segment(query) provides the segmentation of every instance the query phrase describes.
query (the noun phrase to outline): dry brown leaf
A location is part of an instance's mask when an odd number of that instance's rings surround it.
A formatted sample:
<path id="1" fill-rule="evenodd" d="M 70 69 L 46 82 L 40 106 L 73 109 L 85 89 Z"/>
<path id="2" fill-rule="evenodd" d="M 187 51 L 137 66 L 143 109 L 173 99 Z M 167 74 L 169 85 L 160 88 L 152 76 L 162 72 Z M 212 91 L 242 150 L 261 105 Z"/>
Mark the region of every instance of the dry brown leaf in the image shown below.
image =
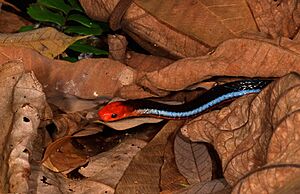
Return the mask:
<path id="1" fill-rule="evenodd" d="M 98 105 L 107 102 L 107 100 L 105 99 L 97 99 L 97 101 L 86 99 L 79 98 L 75 96 L 66 94 L 60 92 L 54 91 L 48 91 L 47 94 L 47 102 L 50 104 L 55 106 L 60 110 L 67 113 L 72 113 L 81 111 L 90 110 L 94 108 L 100 106 Z"/>
<path id="2" fill-rule="evenodd" d="M 136 70 L 146 72 L 150 72 L 159 70 L 169 65 L 173 62 L 175 62 L 173 60 L 157 56 L 152 55 L 148 55 L 137 53 L 132 51 L 128 51 L 125 63 L 129 66 Z"/>
<path id="3" fill-rule="evenodd" d="M 57 130 L 55 133 L 55 139 L 66 136 L 70 136 L 79 131 L 80 129 L 81 131 L 81 127 L 84 123 L 84 119 L 82 115 L 78 113 L 71 113 L 69 114 L 65 114 L 57 115 L 57 116 L 53 118 L 53 122 L 55 125 L 57 129 Z"/>
<path id="4" fill-rule="evenodd" d="M 215 47 L 222 42 L 228 39 L 239 36 L 245 32 L 257 31 L 256 25 L 253 19 L 246 1 L 244 0 L 233 0 L 206 1 L 202 0 L 198 1 L 189 0 L 178 3 L 178 1 L 172 0 L 158 0 L 154 1 L 140 0 L 135 0 L 135 3 L 157 18 L 159 20 L 171 26 L 182 33 L 194 38 L 201 42 L 210 46 Z"/>
<path id="5" fill-rule="evenodd" d="M 6 10 L 1 10 L 0 15 L 0 32 L 3 33 L 11 33 L 16 32 L 23 26 L 30 25 L 31 23 L 23 18 L 13 13 L 5 11 Z"/>
<path id="6" fill-rule="evenodd" d="M 176 164 L 180 173 L 185 176 L 189 184 L 194 184 L 206 181 L 208 181 L 212 180 L 213 167 L 212 160 L 205 145 L 206 144 L 195 143 L 187 141 L 186 141 L 181 137 L 177 135 L 175 139 L 174 146 L 174 150 L 176 158 Z"/>
<path id="7" fill-rule="evenodd" d="M 299 25 L 300 25 L 299 14 L 300 8 L 299 10 L 299 5 L 297 1 L 282 0 L 278 1 L 267 1 L 247 0 L 247 2 L 252 11 L 253 16 L 260 31 L 272 36 L 274 38 L 282 36 L 290 38 L 293 38 L 298 31 Z"/>
<path id="8" fill-rule="evenodd" d="M 55 141 L 49 145 L 46 149 L 42 163 L 42 165 L 55 172 L 61 172 L 66 173 L 71 171 L 85 164 L 89 161 L 89 158 L 87 154 L 80 150 L 75 148 L 72 144 L 71 142 L 72 140 L 72 136 L 66 136 L 61 138 L 60 138 Z"/>
<path id="9" fill-rule="evenodd" d="M 109 54 L 109 58 L 111 58 L 117 61 L 124 63 L 124 62 L 126 58 L 126 51 L 128 42 L 127 41 L 125 36 L 121 35 L 108 35 Z"/>
<path id="10" fill-rule="evenodd" d="M 189 186 L 187 188 L 179 190 L 179 191 L 173 193 L 176 194 L 197 194 L 195 193 L 202 194 L 228 194 L 230 193 L 230 189 L 224 179 L 214 179 L 216 180 L 208 181 L 200 182 L 200 183 Z"/>
<path id="11" fill-rule="evenodd" d="M 190 37 L 175 30 L 171 27 L 162 22 L 161 22 L 141 8 L 134 3 L 133 2 L 125 14 L 121 22 L 123 30 L 128 34 L 147 50 L 155 55 L 172 57 L 179 58 L 190 56 L 200 56 L 205 54 L 209 51 L 209 47 L 197 41 L 194 37 Z M 93 2 L 86 0 L 80 0 L 81 5 L 82 5 L 86 12 L 91 18 L 102 21 L 107 21 L 111 14 L 113 10 L 119 1 L 118 0 L 108 1 L 98 0 Z"/>
<path id="12" fill-rule="evenodd" d="M 300 98 L 299 93 L 300 78 L 298 74 L 290 74 L 271 84 L 258 95 L 251 95 L 245 96 L 235 101 L 228 107 L 223 108 L 222 110 L 210 112 L 195 119 L 182 128 L 182 133 L 189 137 L 192 141 L 202 141 L 212 143 L 219 154 L 222 161 L 222 165 L 225 178 L 232 185 L 239 183 L 235 188 L 235 192 L 248 193 L 261 193 L 266 190 L 269 193 L 273 192 L 288 183 L 295 178 L 300 176 L 299 138 L 299 112 Z"/>
<path id="13" fill-rule="evenodd" d="M 33 73 L 24 73 L 23 64 L 18 61 L 12 61 L 9 63 L 1 64 L 0 69 L 0 84 L 2 99 L 0 104 L 1 110 L 1 136 L 0 140 L 1 144 L 0 150 L 3 156 L 0 164 L 1 168 L 1 192 L 6 193 L 26 193 L 30 191 L 31 184 L 30 179 L 33 179 L 30 175 L 31 169 L 39 166 L 33 162 L 33 154 L 38 148 L 34 146 L 37 137 L 39 124 L 41 119 L 45 118 L 45 112 L 47 105 L 45 99 L 45 95 L 42 91 L 42 87 L 35 77 Z"/>
<path id="14" fill-rule="evenodd" d="M 109 186 L 115 188 L 127 167 L 132 159 L 136 154 L 138 152 L 146 145 L 146 142 L 141 140 L 135 139 L 126 139 L 119 144 L 119 145 L 112 149 L 106 152 L 101 153 L 95 156 L 90 158 L 90 163 L 84 168 L 82 168 L 78 171 L 87 178 Z"/>
<path id="15" fill-rule="evenodd" d="M 124 130 L 138 126 L 142 124 L 149 123 L 157 123 L 162 121 L 164 119 L 155 118 L 143 117 L 136 117 L 138 118 L 133 118 L 125 119 L 113 122 L 106 122 L 98 121 L 98 123 L 100 123 L 114 129 L 119 130 Z"/>
<path id="16" fill-rule="evenodd" d="M 41 54 L 49 58 L 53 58 L 60 54 L 68 47 L 76 41 L 86 37 L 86 36 L 71 37 L 64 34 L 64 33 L 60 32 L 55 29 L 50 27 L 42 28 L 26 32 L 22 32 L 13 34 L 0 34 L 0 46 L 9 46 L 24 47 L 31 48 L 37 51 Z"/>
<path id="17" fill-rule="evenodd" d="M 20 9 L 19 9 L 14 5 L 4 0 L 0 0 L 0 3 L 2 3 L 11 7 L 18 11 L 20 11 Z"/>
<path id="18" fill-rule="evenodd" d="M 116 188 L 116 193 L 124 193 L 126 190 L 126 193 L 158 193 L 160 190 L 159 183 L 160 185 L 160 170 L 163 163 L 163 159 L 165 147 L 167 143 L 167 138 L 179 128 L 184 123 L 181 121 L 169 121 L 161 130 L 142 150 L 142 151 L 137 154 L 132 161 L 124 173 L 121 179 Z"/>
<path id="19" fill-rule="evenodd" d="M 43 85 L 46 94 L 50 91 L 57 90 L 58 92 L 75 96 L 85 99 L 93 99 L 97 98 L 101 99 L 106 98 L 111 98 L 116 95 L 121 88 L 134 82 L 136 78 L 136 72 L 131 68 L 116 61 L 109 59 L 88 59 L 73 63 L 65 61 L 49 59 L 42 56 L 30 49 L 14 47 L 0 47 L 0 63 L 3 63 L 17 59 L 23 61 L 26 71 L 34 71 L 38 79 Z"/>
<path id="20" fill-rule="evenodd" d="M 66 180 L 68 189 L 65 193 L 70 193 L 70 192 L 74 193 L 87 194 L 114 194 L 114 190 L 113 188 L 99 182 L 93 180 L 87 179 L 83 179 L 85 180 Z M 59 192 L 62 193 L 64 192 Z"/>
<path id="21" fill-rule="evenodd" d="M 165 148 L 164 161 L 164 162 L 161 168 L 160 188 L 163 191 L 173 192 L 181 189 L 185 187 L 183 186 L 188 184 L 188 183 L 186 179 L 179 171 L 176 165 L 175 159 L 174 148 L 174 139 L 177 137 L 175 132 L 174 134 L 169 136 L 167 144 Z"/>
<path id="22" fill-rule="evenodd" d="M 199 82 L 214 76 L 234 76 L 257 77 L 279 77 L 291 72 L 300 72 L 300 57 L 295 53 L 287 49 L 266 41 L 261 41 L 250 39 L 241 39 L 233 39 L 226 41 L 217 48 L 215 52 L 208 56 L 178 60 L 167 67 L 160 70 L 148 73 L 140 82 L 143 85 L 153 90 L 157 89 L 172 90 L 180 90 Z"/>

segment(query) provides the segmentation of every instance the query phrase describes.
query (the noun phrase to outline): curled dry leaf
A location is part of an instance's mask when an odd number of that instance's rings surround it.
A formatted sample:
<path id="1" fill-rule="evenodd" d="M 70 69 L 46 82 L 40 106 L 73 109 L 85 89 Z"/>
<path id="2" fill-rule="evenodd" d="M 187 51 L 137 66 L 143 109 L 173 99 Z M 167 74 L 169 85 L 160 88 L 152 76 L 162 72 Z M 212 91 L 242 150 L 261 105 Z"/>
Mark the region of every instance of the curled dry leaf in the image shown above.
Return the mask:
<path id="1" fill-rule="evenodd" d="M 57 129 L 57 130 L 55 133 L 55 139 L 65 136 L 69 136 L 80 130 L 83 123 L 84 123 L 84 119 L 82 115 L 78 113 L 72 113 L 68 114 L 65 114 L 59 115 L 53 118 L 53 122 L 55 125 Z"/>
<path id="2" fill-rule="evenodd" d="M 124 173 L 116 188 L 116 193 L 124 193 L 125 190 L 128 193 L 160 193 L 160 175 L 161 167 L 163 164 L 163 159 L 165 148 L 167 144 L 169 136 L 182 126 L 183 121 L 171 121 L 166 124 L 154 138 L 136 155 Z"/>
<path id="3" fill-rule="evenodd" d="M 48 146 L 45 152 L 42 164 L 49 169 L 55 172 L 61 172 L 66 173 L 71 171 L 85 164 L 89 161 L 89 158 L 87 154 L 79 149 L 76 149 L 73 145 L 71 141 L 72 141 L 72 136 L 67 136 L 60 138 L 55 141 L 49 145 Z"/>
<path id="4" fill-rule="evenodd" d="M 170 26 L 157 19 L 153 16 L 148 13 L 134 2 L 133 2 L 124 15 L 121 22 L 122 27 L 124 31 L 125 31 L 142 46 L 153 54 L 163 56 L 175 57 L 178 58 L 190 56 L 197 56 L 206 54 L 209 50 L 209 46 L 199 42 L 194 38 L 175 30 Z M 92 2 L 87 0 L 80 0 L 81 5 L 82 5 L 86 12 L 91 18 L 102 21 L 107 21 L 111 15 L 116 6 L 119 1 L 117 0 L 111 1 L 97 0 Z"/>
<path id="5" fill-rule="evenodd" d="M 0 150 L 3 155 L 0 165 L 1 165 L 1 191 L 5 193 L 25 193 L 29 192 L 30 187 L 30 170 L 38 165 L 32 163 L 32 154 L 37 148 L 33 146 L 35 140 L 37 136 L 40 119 L 45 117 L 45 110 L 47 106 L 45 95 L 42 91 L 42 87 L 35 77 L 32 73 L 24 73 L 23 64 L 18 61 L 8 63 L 1 64 L 0 69 L 0 80 L 2 100 L 0 104 L 1 110 L 1 136 L 0 140 L 1 144 Z"/>
<path id="6" fill-rule="evenodd" d="M 8 162 L 8 170 L 6 175 L 8 179 L 9 188 L 9 192 L 14 193 L 27 193 L 30 187 L 28 183 L 31 169 L 30 159 L 30 153 L 33 152 L 33 142 L 36 137 L 37 133 L 37 129 L 39 125 L 40 121 L 39 117 L 38 110 L 28 105 L 21 108 L 15 113 L 14 122 L 11 133 L 9 136 L 10 138 L 7 143 L 10 147 L 6 149 L 4 153 L 7 157 L 4 158 L 4 161 Z"/>
<path id="7" fill-rule="evenodd" d="M 61 32 L 59 32 L 55 29 L 50 27 L 42 28 L 26 32 L 22 32 L 13 34 L 0 34 L 0 46 L 19 46 L 24 47 L 31 48 L 37 51 L 41 54 L 49 58 L 53 58 L 60 54 L 68 47 L 76 41 L 86 37 L 87 36 L 72 37 L 68 36 Z"/>
<path id="8" fill-rule="evenodd" d="M 205 144 L 195 143 L 187 141 L 186 141 L 181 137 L 178 134 L 175 139 L 174 145 L 174 149 L 176 160 L 176 164 L 181 174 L 185 176 L 189 184 L 194 184 L 206 181 L 210 181 L 212 178 L 212 172 L 213 170 L 212 161 Z"/>
<path id="9" fill-rule="evenodd" d="M 267 1 L 247 0 L 247 2 L 252 11 L 253 16 L 260 31 L 272 36 L 274 38 L 282 36 L 290 38 L 293 38 L 297 32 L 300 24 L 299 15 L 300 10 L 299 5 L 297 1 L 289 1 L 285 0 L 277 1 Z"/>
<path id="10" fill-rule="evenodd" d="M 166 90 L 180 90 L 206 79 L 216 76 L 234 76 L 257 77 L 279 77 L 293 71 L 300 72 L 300 59 L 299 55 L 285 48 L 266 41 L 260 41 L 252 39 L 242 39 L 239 38 L 226 41 L 220 45 L 213 54 L 202 57 L 190 58 L 179 60 L 160 70 L 148 73 L 141 79 L 139 83 L 144 86 L 150 88 L 156 88 Z"/>
<path id="11" fill-rule="evenodd" d="M 299 93 L 300 78 L 298 74 L 289 74 L 281 79 L 272 83 L 258 95 L 248 95 L 236 100 L 228 107 L 226 107 L 219 111 L 214 111 L 199 117 L 190 122 L 182 129 L 182 133 L 194 141 L 202 141 L 211 143 L 215 147 L 221 158 L 224 175 L 226 179 L 231 185 L 238 184 L 235 188 L 235 192 L 248 193 L 259 193 L 266 191 L 270 193 L 279 188 L 284 186 L 296 177 L 300 176 L 299 163 L 299 117 Z"/>

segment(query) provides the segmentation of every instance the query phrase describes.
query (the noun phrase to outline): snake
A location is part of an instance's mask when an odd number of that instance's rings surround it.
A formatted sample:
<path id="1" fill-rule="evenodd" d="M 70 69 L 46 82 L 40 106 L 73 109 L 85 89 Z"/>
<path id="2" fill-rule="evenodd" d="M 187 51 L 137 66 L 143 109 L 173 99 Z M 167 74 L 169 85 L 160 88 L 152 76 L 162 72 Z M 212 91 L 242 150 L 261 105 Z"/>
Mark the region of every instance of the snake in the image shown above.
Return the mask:
<path id="1" fill-rule="evenodd" d="M 182 104 L 176 105 L 172 105 L 154 101 L 143 99 L 130 100 L 122 101 L 115 101 L 110 103 L 106 105 L 98 111 L 99 120 L 106 122 L 110 122 L 119 120 L 131 117 L 153 117 L 172 120 L 177 119 L 188 119 L 196 117 L 203 113 L 208 111 L 225 102 L 229 102 L 235 99 L 243 96 L 249 94 L 258 93 L 270 83 L 274 80 L 256 79 L 244 79 L 241 80 L 230 82 L 220 85 L 215 86 L 205 92 L 195 99 L 189 102 Z"/>

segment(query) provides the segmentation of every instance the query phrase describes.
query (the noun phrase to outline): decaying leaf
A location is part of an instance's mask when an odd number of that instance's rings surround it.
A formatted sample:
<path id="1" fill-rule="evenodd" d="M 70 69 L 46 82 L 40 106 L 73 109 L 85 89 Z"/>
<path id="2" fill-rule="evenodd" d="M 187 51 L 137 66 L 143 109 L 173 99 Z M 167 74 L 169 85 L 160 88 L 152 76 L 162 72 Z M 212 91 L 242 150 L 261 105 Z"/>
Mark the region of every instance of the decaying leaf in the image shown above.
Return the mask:
<path id="1" fill-rule="evenodd" d="M 72 37 L 68 36 L 61 32 L 59 32 L 55 29 L 50 27 L 42 28 L 30 31 L 12 34 L 0 34 L 0 46 L 9 46 L 24 47 L 31 48 L 37 51 L 41 54 L 49 58 L 53 58 L 60 54 L 68 47 L 76 41 L 86 37 L 87 36 Z"/>
<path id="2" fill-rule="evenodd" d="M 160 189 L 160 170 L 163 163 L 163 158 L 165 147 L 167 143 L 167 138 L 179 128 L 184 123 L 181 121 L 171 121 L 161 129 L 161 130 L 142 150 L 142 151 L 137 154 L 127 168 L 122 177 L 116 188 L 116 193 L 123 193 L 124 190 L 128 193 L 159 193 Z"/>
<path id="3" fill-rule="evenodd" d="M 31 169 L 38 166 L 32 162 L 32 153 L 37 149 L 34 145 L 37 137 L 39 124 L 41 119 L 45 118 L 45 112 L 47 105 L 45 95 L 42 91 L 42 87 L 35 77 L 33 73 L 25 73 L 24 71 L 23 64 L 18 61 L 12 61 L 12 62 L 0 65 L 0 86 L 2 98 L 0 105 L 1 109 L 1 130 L 0 147 L 3 158 L 0 163 L 1 169 L 1 190 L 5 193 L 25 193 L 29 192 L 31 186 L 30 175 Z"/>
<path id="4" fill-rule="evenodd" d="M 219 154 L 221 158 L 224 175 L 227 181 L 232 185 L 236 185 L 234 193 L 260 193 L 264 191 L 271 193 L 288 183 L 295 178 L 300 176 L 299 163 L 300 159 L 299 148 L 299 98 L 299 91 L 300 79 L 299 75 L 292 73 L 271 84 L 258 95 L 249 95 L 234 101 L 231 105 L 220 110 L 214 111 L 196 118 L 182 128 L 182 133 L 194 141 L 202 141 L 212 143 Z"/>

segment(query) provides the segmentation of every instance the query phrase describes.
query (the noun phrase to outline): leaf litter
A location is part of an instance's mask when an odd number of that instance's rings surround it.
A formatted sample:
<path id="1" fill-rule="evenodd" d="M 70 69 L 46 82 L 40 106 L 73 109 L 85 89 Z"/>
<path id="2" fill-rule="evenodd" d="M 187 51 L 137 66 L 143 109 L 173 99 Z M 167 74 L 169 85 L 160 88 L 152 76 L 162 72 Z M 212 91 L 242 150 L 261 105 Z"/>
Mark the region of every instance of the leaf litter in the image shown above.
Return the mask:
<path id="1" fill-rule="evenodd" d="M 57 50 L 52 48 L 44 53 L 37 47 L 37 52 L 31 49 L 8 45 L 0 47 L 0 89 L 4 99 L 1 103 L 2 128 L 1 149 L 5 159 L 0 164 L 2 169 L 1 184 L 3 189 L 10 192 L 95 193 L 128 193 L 133 192 L 148 193 L 233 193 L 290 192 L 297 191 L 299 182 L 299 162 L 298 97 L 299 74 L 289 72 L 299 72 L 299 42 L 297 8 L 295 2 L 282 1 L 274 2 L 240 1 L 230 6 L 227 1 L 216 1 L 214 5 L 201 1 L 191 9 L 187 9 L 193 1 L 188 1 L 184 4 L 177 4 L 170 0 L 168 3 L 161 1 L 152 2 L 135 0 L 127 9 L 121 21 L 121 28 L 154 56 L 127 51 L 127 43 L 123 36 L 110 36 L 110 55 L 112 59 L 88 59 L 73 63 L 48 58 L 41 55 L 54 57 Z M 175 121 L 146 124 L 150 119 L 135 121 L 130 119 L 117 123 L 109 123 L 110 127 L 128 131 L 115 131 L 116 136 L 105 136 L 105 131 L 113 131 L 107 127 L 91 124 L 88 115 L 94 117 L 99 105 L 117 97 L 129 99 L 161 97 L 160 100 L 174 99 L 182 103 L 192 96 L 187 91 L 201 88 L 208 89 L 225 76 L 231 77 L 280 77 L 259 94 L 248 95 L 238 99 L 228 106 L 207 113 L 187 122 Z M 108 20 L 118 1 L 103 2 L 99 0 L 92 3 L 81 0 L 82 5 L 89 15 L 98 20 Z M 204 22 L 218 24 L 205 29 L 196 26 L 191 18 L 199 18 L 199 9 L 206 10 L 210 19 Z M 205 30 L 212 30 L 218 32 L 224 30 L 229 33 L 207 35 Z M 141 133 L 132 134 L 132 126 L 142 125 L 134 128 Z M 180 15 L 185 9 L 193 16 Z M 156 12 L 156 8 L 162 5 L 167 8 Z M 70 43 L 56 42 L 63 48 Z M 20 36 L 31 41 L 32 35 Z M 54 173 L 41 166 L 41 163 L 53 171 L 62 173 Z M 242 18 L 234 16 L 239 12 L 244 14 Z M 3 37 L 19 40 L 15 37 L 6 35 Z M 176 95 L 178 91 L 182 92 L 183 97 Z M 49 30 L 53 33 L 52 27 L 40 30 Z M 210 143 L 215 150 L 208 149 Z M 183 135 L 177 135 L 180 128 Z M 145 130 L 152 125 L 152 130 Z M 177 25 L 181 21 L 185 25 Z M 33 40 L 40 44 L 41 40 Z M 230 16 L 236 22 L 230 21 Z"/>

